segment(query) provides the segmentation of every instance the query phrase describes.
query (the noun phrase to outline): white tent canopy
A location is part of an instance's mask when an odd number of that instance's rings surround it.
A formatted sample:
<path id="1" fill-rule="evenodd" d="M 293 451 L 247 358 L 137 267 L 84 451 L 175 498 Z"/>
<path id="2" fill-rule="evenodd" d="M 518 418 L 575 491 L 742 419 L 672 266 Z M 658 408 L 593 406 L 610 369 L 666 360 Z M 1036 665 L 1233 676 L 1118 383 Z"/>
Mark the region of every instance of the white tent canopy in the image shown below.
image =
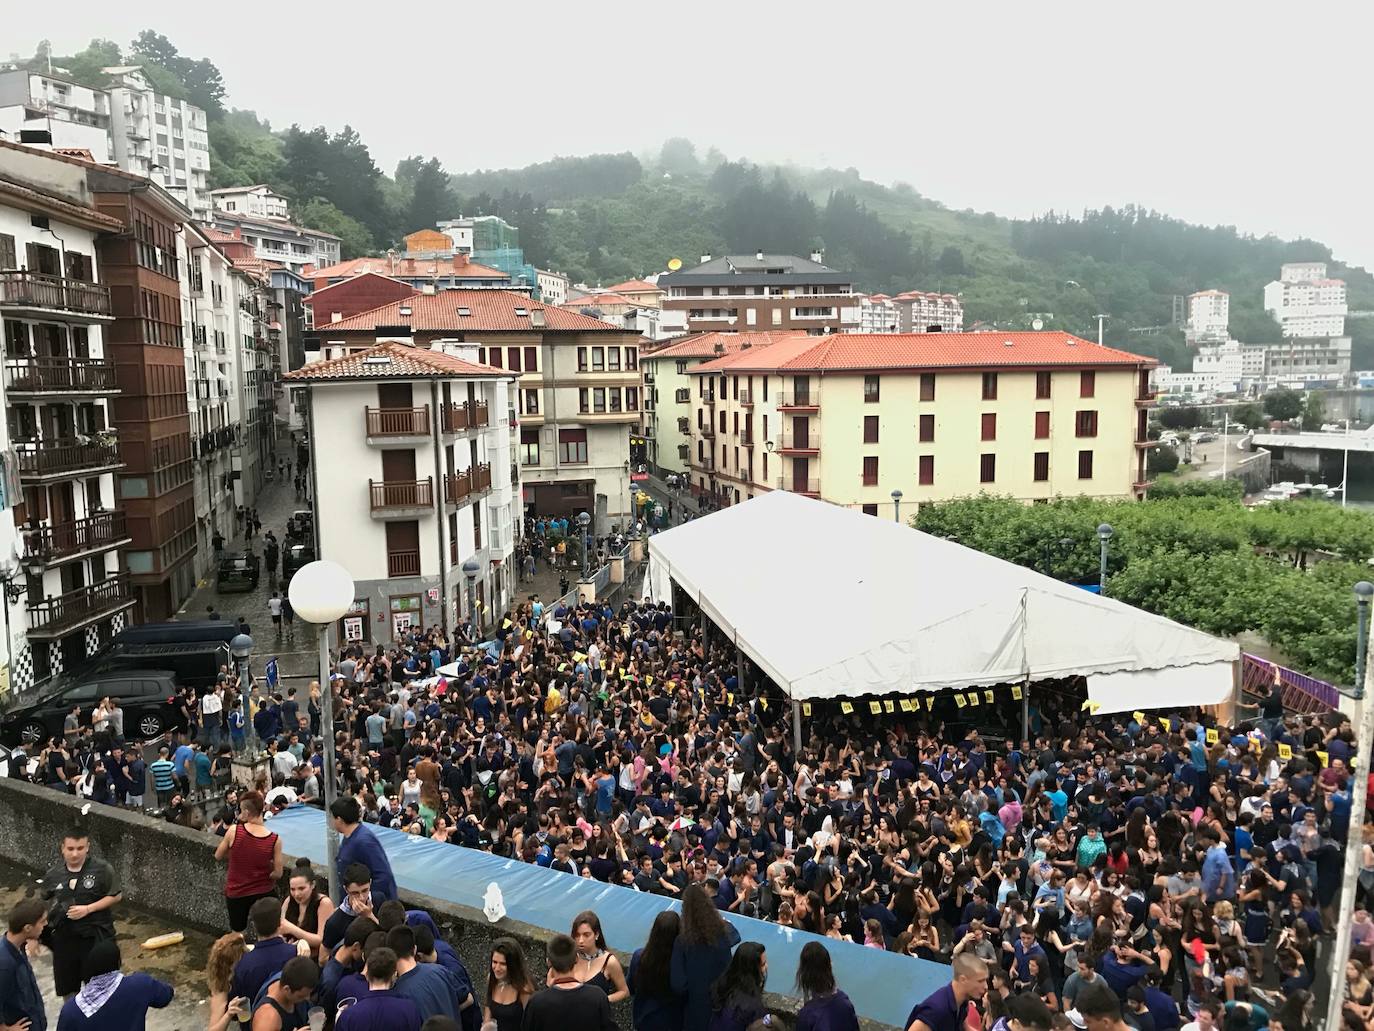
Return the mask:
<path id="1" fill-rule="evenodd" d="M 1239 646 L 1010 563 L 890 521 L 779 490 L 650 537 L 646 595 L 671 604 L 674 581 L 793 700 L 940 690 L 1079 675 L 1088 677 L 1089 696 L 1105 713 L 1221 702 L 1230 697 Z"/>

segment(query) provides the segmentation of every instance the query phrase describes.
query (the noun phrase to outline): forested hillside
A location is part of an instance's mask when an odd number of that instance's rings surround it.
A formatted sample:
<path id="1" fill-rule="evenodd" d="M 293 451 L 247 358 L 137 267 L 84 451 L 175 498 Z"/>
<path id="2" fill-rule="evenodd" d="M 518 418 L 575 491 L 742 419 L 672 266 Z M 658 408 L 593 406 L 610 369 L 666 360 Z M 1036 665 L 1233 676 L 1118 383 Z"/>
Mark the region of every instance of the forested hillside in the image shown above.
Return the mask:
<path id="1" fill-rule="evenodd" d="M 1172 320 L 1173 296 L 1213 286 L 1231 291 L 1233 332 L 1248 343 L 1277 340 L 1279 327 L 1261 309 L 1261 291 L 1284 261 L 1325 260 L 1350 285 L 1351 308 L 1374 310 L 1374 276 L 1340 264 L 1321 243 L 1248 237 L 1231 227 L 1199 227 L 1132 206 L 1016 221 L 990 214 L 950 210 L 906 183 L 890 187 L 863 179 L 858 171 L 762 166 L 671 138 L 656 155 L 610 154 L 558 158 L 525 167 L 450 175 L 436 158 L 419 154 L 400 161 L 390 177 L 379 169 L 366 143 L 349 125 L 275 128 L 257 113 L 228 109 L 226 86 L 211 59 L 183 56 L 167 38 L 149 29 L 125 50 L 109 40 L 95 40 L 81 53 L 50 59 L 79 80 L 99 84 L 101 66 L 142 63 L 159 89 L 207 108 L 214 186 L 267 183 L 290 198 L 295 218 L 343 237 L 345 256 L 384 250 L 406 233 L 458 214 L 500 214 L 519 227 L 528 261 L 594 284 L 661 271 L 673 256 L 691 264 L 702 254 L 769 250 L 802 254 L 823 248 L 827 264 L 852 272 L 859 287 L 870 291 L 937 290 L 962 294 L 967 321 L 1026 328 L 1037 317 L 1048 327 L 1095 335 L 1097 313 L 1107 313 L 1107 342 L 1185 366 L 1190 362 Z M 1374 368 L 1373 320 L 1350 320 L 1359 368 Z M 42 45 L 30 64 L 45 66 L 49 56 Z"/>

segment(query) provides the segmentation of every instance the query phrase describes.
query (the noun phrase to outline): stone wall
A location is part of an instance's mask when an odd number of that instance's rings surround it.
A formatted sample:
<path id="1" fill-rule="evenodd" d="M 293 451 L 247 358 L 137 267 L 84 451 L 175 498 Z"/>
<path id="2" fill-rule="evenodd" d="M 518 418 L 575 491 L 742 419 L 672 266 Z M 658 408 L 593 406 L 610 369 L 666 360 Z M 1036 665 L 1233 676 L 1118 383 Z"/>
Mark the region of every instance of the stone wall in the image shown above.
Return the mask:
<path id="1" fill-rule="evenodd" d="M 227 917 L 221 892 L 226 869 L 213 858 L 214 837 L 125 810 L 96 805 L 82 818 L 78 801 L 55 790 L 0 778 L 0 858 L 34 872 L 36 877 L 58 860 L 62 833 L 78 823 L 89 832 L 94 853 L 112 864 L 127 901 L 168 920 L 218 935 L 227 929 Z M 407 907 L 427 910 L 470 971 L 479 1000 L 484 997 L 491 943 L 498 937 L 512 937 L 523 946 L 536 982 L 546 967 L 546 945 L 554 931 L 506 918 L 493 926 L 479 910 L 412 892 L 402 892 Z M 798 1000 L 770 993 L 766 998 L 776 1014 L 792 1019 Z M 616 1005 L 616 1020 L 622 1029 L 632 1028 L 629 1004 Z M 887 1025 L 861 1019 L 862 1031 L 887 1031 Z M 295 860 L 289 856 L 286 863 L 288 873 Z M 628 956 L 621 955 L 622 963 L 628 968 Z"/>

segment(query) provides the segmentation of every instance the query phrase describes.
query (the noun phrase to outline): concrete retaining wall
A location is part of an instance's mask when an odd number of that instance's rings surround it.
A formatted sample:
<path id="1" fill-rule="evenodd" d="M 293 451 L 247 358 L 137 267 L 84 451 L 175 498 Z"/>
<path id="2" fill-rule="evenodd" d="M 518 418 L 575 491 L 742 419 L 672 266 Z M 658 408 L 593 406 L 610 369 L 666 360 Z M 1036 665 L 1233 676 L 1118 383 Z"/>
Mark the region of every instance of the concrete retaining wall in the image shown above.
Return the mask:
<path id="1" fill-rule="evenodd" d="M 36 877 L 59 859 L 61 837 L 67 829 L 80 823 L 89 833 L 95 854 L 112 864 L 128 902 L 177 924 L 183 924 L 217 935 L 228 929 L 222 891 L 225 869 L 213 859 L 214 836 L 108 806 L 92 806 L 87 817 L 80 816 L 81 802 L 54 790 L 0 778 L 0 858 L 34 872 Z M 524 947 L 536 983 L 546 968 L 546 945 L 553 931 L 506 918 L 493 926 L 479 910 L 407 891 L 401 895 L 408 908 L 426 909 L 469 969 L 479 999 L 484 998 L 491 944 L 498 937 L 513 937 Z M 796 1013 L 797 999 L 770 993 L 766 998 L 776 1014 L 791 1019 Z M 629 1004 L 615 1006 L 617 1023 L 626 1030 L 632 1027 Z M 890 1031 L 887 1025 L 861 1019 L 862 1031 Z M 628 956 L 621 955 L 622 963 L 628 968 Z M 289 857 L 286 864 L 288 873 L 294 861 Z"/>

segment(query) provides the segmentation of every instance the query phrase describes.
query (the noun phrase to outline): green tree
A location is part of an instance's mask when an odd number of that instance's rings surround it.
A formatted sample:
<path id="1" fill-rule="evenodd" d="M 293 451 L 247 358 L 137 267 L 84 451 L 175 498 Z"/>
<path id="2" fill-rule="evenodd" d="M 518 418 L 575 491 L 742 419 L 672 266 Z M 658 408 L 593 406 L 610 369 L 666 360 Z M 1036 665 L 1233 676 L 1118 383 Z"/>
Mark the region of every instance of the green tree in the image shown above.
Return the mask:
<path id="1" fill-rule="evenodd" d="M 1302 411 L 1302 429 L 1309 431 L 1319 431 L 1325 419 L 1325 407 L 1321 396 L 1316 390 L 1310 390 L 1305 393 Z"/>
<path id="2" fill-rule="evenodd" d="M 1179 456 L 1175 449 L 1166 445 L 1162 445 L 1149 451 L 1147 457 L 1147 472 L 1152 475 L 1175 472 L 1179 464 Z"/>
<path id="3" fill-rule="evenodd" d="M 1296 419 L 1301 413 L 1303 409 L 1303 399 L 1301 394 L 1294 390 L 1286 388 L 1278 388 L 1266 394 L 1263 399 L 1263 409 L 1272 419 L 1285 421 Z"/>
<path id="4" fill-rule="evenodd" d="M 407 232 L 434 227 L 439 220 L 452 217 L 457 213 L 457 200 L 449 185 L 449 177 L 435 157 L 421 163 L 415 173 L 411 184 L 412 191 L 406 219 Z"/>
<path id="5" fill-rule="evenodd" d="M 293 215 L 300 224 L 334 234 L 341 238 L 341 253 L 344 260 L 366 254 L 374 250 L 374 241 L 366 226 L 348 215 L 327 200 L 316 196 L 295 207 Z"/>
<path id="6" fill-rule="evenodd" d="M 700 165 L 695 146 L 690 140 L 680 137 L 673 137 L 664 142 L 661 149 L 658 162 L 660 171 L 669 173 L 674 176 L 694 174 L 700 172 Z"/>
<path id="7" fill-rule="evenodd" d="M 1197 427 L 1203 423 L 1202 415 L 1199 409 L 1193 406 L 1171 406 L 1160 408 L 1159 413 L 1159 420 L 1162 426 L 1171 429 L 1189 429 Z"/>
<path id="8" fill-rule="evenodd" d="M 1263 412 L 1258 404 L 1247 403 L 1238 406 L 1232 410 L 1231 420 L 1249 429 L 1257 429 L 1262 427 L 1265 423 Z"/>

